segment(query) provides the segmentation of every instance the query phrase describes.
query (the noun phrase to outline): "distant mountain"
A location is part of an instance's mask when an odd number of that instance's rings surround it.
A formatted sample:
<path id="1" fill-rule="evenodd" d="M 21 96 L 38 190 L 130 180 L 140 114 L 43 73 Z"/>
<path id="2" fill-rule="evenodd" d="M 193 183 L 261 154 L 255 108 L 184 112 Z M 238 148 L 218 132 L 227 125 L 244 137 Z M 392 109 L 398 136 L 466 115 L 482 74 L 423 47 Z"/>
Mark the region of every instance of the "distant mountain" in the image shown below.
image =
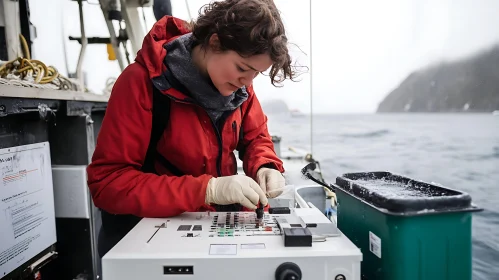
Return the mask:
<path id="1" fill-rule="evenodd" d="M 288 106 L 285 101 L 278 99 L 274 100 L 272 100 L 262 101 L 261 105 L 263 110 L 266 114 L 288 114 L 290 111 Z"/>
<path id="2" fill-rule="evenodd" d="M 379 105 L 377 112 L 491 112 L 499 109 L 499 45 L 489 50 L 464 60 L 439 64 L 410 74 L 397 88 L 387 95 Z"/>

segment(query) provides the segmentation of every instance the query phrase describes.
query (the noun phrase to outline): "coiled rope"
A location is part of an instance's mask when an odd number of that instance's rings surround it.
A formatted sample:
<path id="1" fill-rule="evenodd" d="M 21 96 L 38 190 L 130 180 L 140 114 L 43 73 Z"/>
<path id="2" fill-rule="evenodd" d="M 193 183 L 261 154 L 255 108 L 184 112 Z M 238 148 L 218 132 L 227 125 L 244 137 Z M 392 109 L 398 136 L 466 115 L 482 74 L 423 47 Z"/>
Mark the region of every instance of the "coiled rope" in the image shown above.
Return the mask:
<path id="1" fill-rule="evenodd" d="M 55 67 L 51 66 L 47 66 L 41 61 L 31 59 L 28 47 L 26 40 L 22 34 L 19 35 L 24 57 L 19 57 L 0 65 L 0 84 L 4 84 L 22 86 L 28 87 L 45 88 L 65 90 L 79 90 L 79 83 L 63 76 L 59 73 Z"/>

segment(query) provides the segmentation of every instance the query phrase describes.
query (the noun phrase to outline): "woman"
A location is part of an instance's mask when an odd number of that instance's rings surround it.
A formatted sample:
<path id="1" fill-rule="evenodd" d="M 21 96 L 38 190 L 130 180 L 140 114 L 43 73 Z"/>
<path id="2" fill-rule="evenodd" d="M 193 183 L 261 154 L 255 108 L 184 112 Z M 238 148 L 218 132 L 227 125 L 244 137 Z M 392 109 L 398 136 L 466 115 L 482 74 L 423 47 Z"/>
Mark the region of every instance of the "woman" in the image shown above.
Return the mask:
<path id="1" fill-rule="evenodd" d="M 272 0 L 229 0 L 208 5 L 195 23 L 189 25 L 179 19 L 167 16 L 158 21 L 146 37 L 134 63 L 126 68 L 115 83 L 99 135 L 92 161 L 88 168 L 88 183 L 95 205 L 102 210 L 102 228 L 99 238 L 99 252 L 101 257 L 111 248 L 143 217 L 163 217 L 174 216 L 187 211 L 243 211 L 256 209 L 258 204 L 267 205 L 267 197 L 275 197 L 284 186 L 283 164 L 276 154 L 267 129 L 267 119 L 253 90 L 252 81 L 260 73 L 270 69 L 271 83 L 275 84 L 293 76 L 284 27 L 277 9 Z M 153 123 L 169 118 L 158 136 L 157 143 L 152 140 Z M 237 164 L 233 151 L 238 149 L 246 175 L 237 175 Z M 157 108 L 168 115 L 155 114 L 153 108 Z M 159 107 L 160 98 L 166 98 L 168 102 Z"/>

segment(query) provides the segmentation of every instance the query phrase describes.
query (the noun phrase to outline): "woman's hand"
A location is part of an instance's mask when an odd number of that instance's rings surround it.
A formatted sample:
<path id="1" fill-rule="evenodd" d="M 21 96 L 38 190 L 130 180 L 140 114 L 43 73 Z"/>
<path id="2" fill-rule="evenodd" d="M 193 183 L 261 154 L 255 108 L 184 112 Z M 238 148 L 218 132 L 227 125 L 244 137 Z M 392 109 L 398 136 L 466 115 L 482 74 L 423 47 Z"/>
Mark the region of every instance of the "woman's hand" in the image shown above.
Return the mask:
<path id="1" fill-rule="evenodd" d="M 283 175 L 278 171 L 274 169 L 262 167 L 258 170 L 257 175 L 257 181 L 263 191 L 266 195 L 266 196 L 270 198 L 274 198 L 282 194 L 285 187 L 285 179 Z"/>
<path id="2" fill-rule="evenodd" d="M 231 176 L 219 177 L 210 179 L 207 186 L 205 202 L 208 204 L 215 203 L 213 204 L 226 205 L 236 203 L 238 203 L 249 209 L 256 209 L 259 202 L 261 202 L 265 207 L 268 203 L 265 193 L 253 179 L 244 175 L 233 175 Z"/>

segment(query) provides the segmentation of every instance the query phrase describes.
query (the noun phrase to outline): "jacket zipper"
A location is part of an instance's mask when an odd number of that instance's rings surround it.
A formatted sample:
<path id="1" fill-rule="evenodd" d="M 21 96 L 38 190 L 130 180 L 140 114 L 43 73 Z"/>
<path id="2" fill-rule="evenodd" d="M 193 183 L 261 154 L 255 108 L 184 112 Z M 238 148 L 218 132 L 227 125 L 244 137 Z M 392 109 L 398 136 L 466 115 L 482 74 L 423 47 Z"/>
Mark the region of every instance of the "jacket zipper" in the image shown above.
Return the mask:
<path id="1" fill-rule="evenodd" d="M 209 117 L 217 135 L 219 146 L 219 150 L 217 160 L 217 172 L 220 178 L 222 176 L 221 167 L 222 162 L 223 146 L 222 138 L 219 127 L 217 127 L 216 123 Z M 226 111 L 220 118 L 220 122 L 219 124 L 222 129 L 229 115 L 233 113 L 233 111 Z"/>
<path id="2" fill-rule="evenodd" d="M 222 138 L 219 130 L 214 121 L 209 117 L 212 124 L 216 132 L 217 137 L 219 146 L 219 150 L 217 158 L 217 165 L 216 163 L 217 168 L 217 172 L 219 177 L 221 177 L 222 176 L 221 167 L 222 150 L 223 148 Z M 222 126 L 224 122 L 223 120 L 222 124 Z"/>
<path id="3" fill-rule="evenodd" d="M 237 128 L 237 122 L 234 120 L 232 124 L 233 133 L 234 137 L 235 148 L 236 150 L 238 145 L 238 141 Z M 234 170 L 233 174 L 236 175 L 238 174 L 237 170 L 238 172 L 237 160 L 235 156 L 231 157 L 233 158 Z"/>
<path id="4" fill-rule="evenodd" d="M 217 138 L 218 139 L 219 149 L 217 159 L 217 172 L 219 177 L 223 176 L 222 175 L 221 169 L 221 165 L 223 150 L 223 146 L 222 139 L 219 128 L 218 128 L 216 124 L 209 115 L 208 113 L 207 113 L 210 120 L 216 132 Z M 225 113 L 220 117 L 220 125 L 223 129 L 223 127 L 227 118 L 233 111 L 231 112 L 229 111 Z M 187 104 L 191 104 L 199 107 L 202 108 L 202 107 L 190 101 L 182 100 L 172 97 L 175 100 L 179 102 Z M 232 126 L 235 127 L 235 120 Z"/>
<path id="5" fill-rule="evenodd" d="M 236 148 L 238 143 L 237 134 L 237 124 L 235 120 L 234 120 L 232 124 L 232 128 L 234 137 L 234 141 Z"/>

